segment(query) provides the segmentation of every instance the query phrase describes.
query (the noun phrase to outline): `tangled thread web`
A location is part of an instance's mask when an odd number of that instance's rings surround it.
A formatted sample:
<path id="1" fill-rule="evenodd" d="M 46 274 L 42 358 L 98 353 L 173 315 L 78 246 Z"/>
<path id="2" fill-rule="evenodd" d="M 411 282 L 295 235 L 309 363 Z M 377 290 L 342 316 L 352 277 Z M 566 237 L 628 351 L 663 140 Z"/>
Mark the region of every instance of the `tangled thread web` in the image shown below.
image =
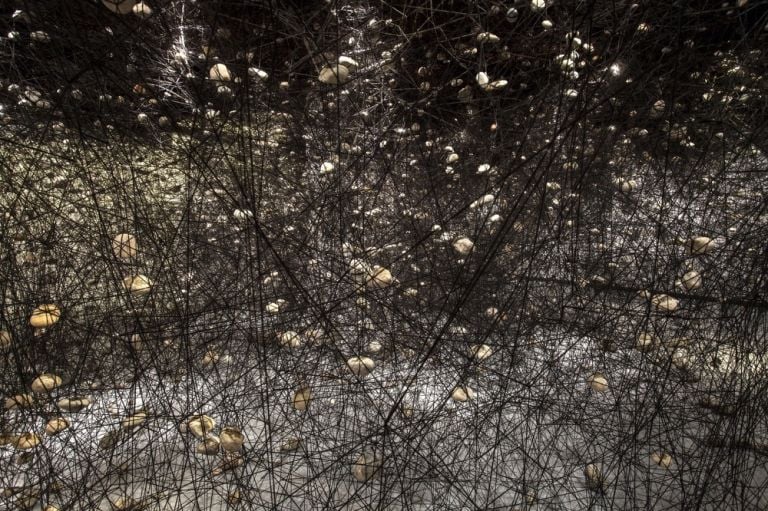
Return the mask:
<path id="1" fill-rule="evenodd" d="M 0 6 L 0 307 L 1 387 L 5 407 L 0 421 L 2 509 L 86 510 L 277 509 L 762 509 L 768 505 L 767 179 L 768 5 L 763 1 L 579 2 L 564 0 L 304 1 L 186 0 L 10 1 Z"/>

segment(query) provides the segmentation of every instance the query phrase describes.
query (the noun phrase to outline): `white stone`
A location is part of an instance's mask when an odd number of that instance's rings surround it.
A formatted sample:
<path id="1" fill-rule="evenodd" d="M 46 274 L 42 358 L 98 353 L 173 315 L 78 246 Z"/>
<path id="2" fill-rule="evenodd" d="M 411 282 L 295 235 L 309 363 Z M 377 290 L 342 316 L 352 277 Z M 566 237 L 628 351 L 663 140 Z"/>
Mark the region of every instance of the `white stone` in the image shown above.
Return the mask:
<path id="1" fill-rule="evenodd" d="M 257 78 L 262 81 L 268 80 L 269 74 L 265 71 L 259 68 L 255 67 L 250 67 L 248 71 L 249 76 L 253 78 Z"/>
<path id="2" fill-rule="evenodd" d="M 492 194 L 486 194 L 470 204 L 470 209 L 475 209 L 483 205 L 494 202 L 495 196 Z"/>
<path id="3" fill-rule="evenodd" d="M 349 70 L 346 66 L 339 64 L 331 67 L 326 67 L 321 70 L 317 79 L 322 83 L 332 85 L 339 84 L 343 84 L 347 82 L 349 78 Z"/>
<path id="4" fill-rule="evenodd" d="M 473 250 L 474 244 L 469 238 L 463 237 L 456 240 L 453 244 L 455 251 L 461 255 L 467 255 Z"/>
<path id="5" fill-rule="evenodd" d="M 500 38 L 497 35 L 490 32 L 482 32 L 477 35 L 477 41 L 480 43 L 494 43 L 499 42 Z"/>
<path id="6" fill-rule="evenodd" d="M 354 72 L 359 66 L 358 62 L 350 57 L 346 56 L 340 56 L 338 59 L 338 63 L 342 65 L 347 68 L 350 72 Z"/>
<path id="7" fill-rule="evenodd" d="M 232 77 L 228 68 L 225 64 L 221 63 L 217 63 L 210 68 L 209 73 L 209 79 L 217 81 L 231 81 Z"/>
<path id="8" fill-rule="evenodd" d="M 681 279 L 681 283 L 684 288 L 689 291 L 691 290 L 698 289 L 702 286 L 703 280 L 701 275 L 699 272 L 691 270 L 685 273 Z"/>
<path id="9" fill-rule="evenodd" d="M 287 331 L 279 334 L 279 343 L 283 346 L 291 348 L 297 348 L 301 346 L 301 337 L 297 332 L 293 331 Z"/>
<path id="10" fill-rule="evenodd" d="M 359 378 L 363 378 L 369 374 L 373 371 L 375 367 L 375 363 L 372 359 L 368 357 L 363 357 L 357 356 L 351 358 L 347 360 L 347 365 L 353 374 L 359 377 Z"/>

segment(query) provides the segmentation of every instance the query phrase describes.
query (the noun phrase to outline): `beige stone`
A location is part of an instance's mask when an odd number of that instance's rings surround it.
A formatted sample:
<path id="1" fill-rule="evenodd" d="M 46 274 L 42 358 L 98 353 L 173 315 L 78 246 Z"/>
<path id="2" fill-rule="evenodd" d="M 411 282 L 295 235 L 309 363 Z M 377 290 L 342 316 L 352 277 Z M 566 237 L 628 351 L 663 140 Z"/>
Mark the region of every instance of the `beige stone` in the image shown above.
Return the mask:
<path id="1" fill-rule="evenodd" d="M 136 0 L 102 0 L 102 3 L 110 10 L 115 13 L 122 14 L 128 14 L 132 12 L 132 10 L 136 3 Z"/>
<path id="2" fill-rule="evenodd" d="M 663 452 L 653 452 L 650 456 L 651 461 L 656 465 L 665 469 L 669 469 L 672 464 L 673 460 L 670 454 Z"/>
<path id="3" fill-rule="evenodd" d="M 609 386 L 607 380 L 603 374 L 599 372 L 596 372 L 587 379 L 587 382 L 591 389 L 597 392 L 606 392 Z"/>
<path id="4" fill-rule="evenodd" d="M 34 309 L 29 320 L 30 325 L 35 328 L 47 328 L 53 325 L 60 319 L 61 311 L 57 305 L 53 304 L 43 304 Z"/>
<path id="5" fill-rule="evenodd" d="M 353 477 L 360 482 L 365 482 L 375 477 L 379 472 L 381 465 L 381 460 L 377 459 L 374 455 L 369 453 L 370 454 L 360 454 L 353 465 L 352 470 Z"/>
<path id="6" fill-rule="evenodd" d="M 33 394 L 29 393 L 30 394 L 20 394 L 5 398 L 4 404 L 4 408 L 7 410 L 19 408 L 26 408 L 32 406 L 35 402 Z"/>
<path id="7" fill-rule="evenodd" d="M 41 443 L 41 438 L 37 434 L 30 432 L 20 434 L 16 440 L 15 447 L 20 450 L 31 449 L 35 447 Z"/>
<path id="8" fill-rule="evenodd" d="M 222 429 L 220 436 L 221 447 L 225 450 L 231 452 L 235 452 L 241 450 L 243 446 L 245 438 L 242 432 L 238 429 L 230 427 L 226 427 Z"/>
<path id="9" fill-rule="evenodd" d="M 229 69 L 225 64 L 221 63 L 217 63 L 210 68 L 209 73 L 209 79 L 217 81 L 231 81 L 232 78 Z"/>
<path id="10" fill-rule="evenodd" d="M 320 71 L 318 78 L 319 81 L 325 84 L 333 85 L 346 83 L 349 78 L 349 69 L 345 66 L 341 64 L 338 64 L 333 66 L 325 67 Z"/>
<path id="11" fill-rule="evenodd" d="M 53 436 L 67 429 L 70 425 L 69 421 L 65 418 L 61 417 L 57 417 L 49 420 L 46 424 L 45 433 L 50 436 Z"/>
<path id="12" fill-rule="evenodd" d="M 220 438 L 214 435 L 210 435 L 197 445 L 196 450 L 197 454 L 210 455 L 215 455 L 219 452 L 220 442 Z"/>
<path id="13" fill-rule="evenodd" d="M 44 373 L 39 376 L 32 381 L 31 386 L 32 391 L 36 393 L 47 393 L 54 389 L 62 384 L 62 379 L 54 374 Z"/>
<path id="14" fill-rule="evenodd" d="M 90 406 L 93 403 L 89 397 L 73 397 L 71 398 L 63 398 L 57 401 L 57 405 L 60 409 L 71 412 L 78 412 Z"/>
<path id="15" fill-rule="evenodd" d="M 292 400 L 294 408 L 299 411 L 304 411 L 308 408 L 311 398 L 311 390 L 307 387 L 302 387 L 296 391 L 294 395 Z"/>
<path id="16" fill-rule="evenodd" d="M 124 278 L 123 283 L 125 289 L 135 296 L 141 296 L 149 293 L 153 284 L 149 278 L 143 275 L 136 275 L 134 276 L 129 276 Z"/>
<path id="17" fill-rule="evenodd" d="M 347 365 L 353 374 L 361 378 L 365 377 L 373 371 L 375 367 L 375 362 L 371 358 L 367 357 L 356 356 L 351 358 L 347 361 Z"/>
<path id="18" fill-rule="evenodd" d="M 123 233 L 115 236 L 112 241 L 112 249 L 116 258 L 123 260 L 128 260 L 134 258 L 138 253 L 138 243 L 136 237 L 130 234 Z"/>
<path id="19" fill-rule="evenodd" d="M 596 490 L 601 488 L 603 484 L 603 476 L 599 468 L 594 464 L 589 464 L 584 468 L 584 473 L 586 481 L 587 487 L 593 490 Z"/>
<path id="20" fill-rule="evenodd" d="M 193 417 L 187 422 L 188 428 L 196 437 L 203 438 L 215 428 L 216 424 L 214 419 L 206 415 L 199 415 Z"/>

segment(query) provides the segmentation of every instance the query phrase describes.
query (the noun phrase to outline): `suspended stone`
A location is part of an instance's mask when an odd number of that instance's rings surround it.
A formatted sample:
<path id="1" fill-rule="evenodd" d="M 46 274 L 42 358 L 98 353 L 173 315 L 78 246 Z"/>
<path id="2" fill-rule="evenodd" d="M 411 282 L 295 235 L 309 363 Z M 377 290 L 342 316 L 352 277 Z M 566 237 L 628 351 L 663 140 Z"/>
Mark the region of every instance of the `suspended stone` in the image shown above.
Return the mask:
<path id="1" fill-rule="evenodd" d="M 142 500 L 137 500 L 129 496 L 121 496 L 110 503 L 116 511 L 136 511 L 145 509 L 149 506 Z"/>
<path id="2" fill-rule="evenodd" d="M 474 244 L 469 238 L 463 237 L 456 240 L 453 244 L 455 251 L 461 255 L 466 256 L 473 250 Z"/>
<path id="3" fill-rule="evenodd" d="M 699 272 L 691 270 L 685 273 L 682 278 L 681 281 L 682 286 L 688 291 L 701 288 L 703 280 Z"/>
<path id="4" fill-rule="evenodd" d="M 333 163 L 328 161 L 325 161 L 320 167 L 319 173 L 323 175 L 326 174 L 333 172 L 334 168 L 335 168 Z"/>
<path id="5" fill-rule="evenodd" d="M 124 234 L 119 234 L 113 239 L 112 244 L 113 253 L 118 259 L 127 260 L 135 257 L 138 252 L 138 246 L 136 237 L 130 234 L 122 233 Z"/>
<path id="6" fill-rule="evenodd" d="M 586 484 L 589 489 L 594 490 L 598 490 L 602 488 L 603 484 L 603 476 L 599 468 L 594 464 L 588 464 L 584 470 L 584 475 L 586 480 Z"/>
<path id="7" fill-rule="evenodd" d="M 672 352 L 671 357 L 672 363 L 679 369 L 684 370 L 688 368 L 690 364 L 690 360 L 687 353 L 684 349 L 677 349 Z"/>
<path id="8" fill-rule="evenodd" d="M 252 67 L 248 69 L 248 73 L 250 77 L 259 79 L 263 82 L 268 80 L 269 74 L 265 71 L 259 68 Z"/>
<path id="9" fill-rule="evenodd" d="M 242 499 L 240 491 L 237 487 L 234 491 L 230 492 L 227 496 L 227 502 L 230 506 L 234 506 L 238 505 L 241 501 Z"/>
<path id="10" fill-rule="evenodd" d="M 62 379 L 58 376 L 51 374 L 44 373 L 40 375 L 32 381 L 31 386 L 32 391 L 36 393 L 46 393 L 61 385 Z"/>
<path id="11" fill-rule="evenodd" d="M 602 393 L 608 391 L 608 382 L 604 375 L 600 372 L 596 372 L 587 378 L 587 383 L 592 390 Z"/>
<path id="12" fill-rule="evenodd" d="M 350 272 L 353 276 L 365 278 L 369 276 L 372 271 L 372 269 L 369 264 L 364 261 L 357 259 L 352 259 L 349 264 Z"/>
<path id="13" fill-rule="evenodd" d="M 403 291 L 403 296 L 411 298 L 418 296 L 418 289 L 411 287 L 407 288 Z"/>
<path id="14" fill-rule="evenodd" d="M 210 68 L 209 73 L 209 79 L 216 81 L 231 81 L 232 78 L 229 69 L 225 64 L 221 63 L 217 63 Z"/>
<path id="15" fill-rule="evenodd" d="M 136 3 L 136 0 L 102 0 L 102 2 L 107 8 L 113 12 L 120 14 L 128 14 L 132 12 L 132 10 Z"/>
<path id="16" fill-rule="evenodd" d="M 359 455 L 352 468 L 353 477 L 360 482 L 364 482 L 368 481 L 377 475 L 381 467 L 381 460 L 377 459 L 374 454 L 369 453 Z"/>
<path id="17" fill-rule="evenodd" d="M 650 456 L 651 461 L 656 465 L 661 467 L 665 469 L 669 469 L 672 464 L 673 460 L 670 454 L 663 452 L 653 452 Z"/>
<path id="18" fill-rule="evenodd" d="M 388 269 L 376 265 L 371 269 L 367 283 L 367 287 L 380 289 L 385 288 L 393 284 L 395 280 L 391 273 Z"/>
<path id="19" fill-rule="evenodd" d="M 639 333 L 635 346 L 638 351 L 644 352 L 648 352 L 654 349 L 657 344 L 657 340 L 654 335 L 647 332 Z"/>
<path id="20" fill-rule="evenodd" d="M 289 437 L 283 442 L 280 447 L 281 451 L 293 451 L 299 448 L 301 444 L 301 439 L 297 437 Z"/>
<path id="21" fill-rule="evenodd" d="M 147 418 L 147 413 L 143 411 L 135 414 L 125 419 L 121 422 L 121 427 L 124 429 L 131 429 L 139 426 L 146 422 Z"/>
<path id="22" fill-rule="evenodd" d="M 346 56 L 340 56 L 338 59 L 338 63 L 343 66 L 347 68 L 350 72 L 354 72 L 359 66 L 358 62 L 350 57 Z"/>
<path id="23" fill-rule="evenodd" d="M 373 371 L 375 367 L 375 363 L 372 359 L 368 357 L 363 357 L 358 356 L 350 358 L 347 362 L 347 365 L 353 374 L 360 378 L 364 378 Z"/>
<path id="24" fill-rule="evenodd" d="M 140 2 L 133 6 L 132 10 L 133 14 L 143 19 L 149 18 L 152 14 L 152 10 L 145 2 Z"/>
<path id="25" fill-rule="evenodd" d="M 78 412 L 90 406 L 92 403 L 91 399 L 87 397 L 74 397 L 72 398 L 63 398 L 57 401 L 57 405 L 60 409 L 71 412 Z"/>
<path id="26" fill-rule="evenodd" d="M 478 74 L 477 72 L 475 79 L 477 84 L 482 87 L 486 85 L 490 82 L 490 80 L 486 72 L 479 72 Z"/>
<path id="27" fill-rule="evenodd" d="M 41 438 L 36 434 L 32 432 L 26 432 L 28 433 L 23 433 L 17 437 L 15 444 L 16 449 L 22 450 L 31 449 L 35 447 L 41 443 Z"/>
<path id="28" fill-rule="evenodd" d="M 219 361 L 220 357 L 217 351 L 209 350 L 205 354 L 201 362 L 203 367 L 208 367 L 214 364 Z"/>
<path id="29" fill-rule="evenodd" d="M 300 411 L 304 411 L 308 408 L 311 398 L 311 390 L 307 387 L 303 387 L 296 391 L 293 397 L 293 405 L 296 410 Z"/>
<path id="30" fill-rule="evenodd" d="M 473 359 L 479 361 L 485 360 L 491 356 L 493 351 L 491 347 L 485 344 L 477 344 L 471 346 L 469 350 L 469 356 Z"/>
<path id="31" fill-rule="evenodd" d="M 48 328 L 57 322 L 61 316 L 61 312 L 58 306 L 54 304 L 45 304 L 37 307 L 33 311 L 29 321 L 30 325 L 35 328 Z"/>
<path id="32" fill-rule="evenodd" d="M 658 295 L 654 295 L 651 299 L 651 304 L 658 310 L 664 312 L 671 312 L 677 309 L 679 305 L 679 301 L 671 296 L 664 294 L 660 294 Z"/>
<path id="33" fill-rule="evenodd" d="M 333 85 L 346 83 L 349 78 L 349 70 L 345 65 L 338 64 L 330 67 L 324 67 L 320 72 L 318 78 L 319 81 L 325 84 Z"/>
<path id="34" fill-rule="evenodd" d="M 475 394 L 474 390 L 467 386 L 456 386 L 452 392 L 451 397 L 454 400 L 458 402 L 465 402 L 473 398 L 474 400 Z"/>
<path id="35" fill-rule="evenodd" d="M 247 209 L 236 209 L 233 213 L 234 218 L 239 221 L 245 221 L 250 219 L 254 216 L 252 211 Z"/>
<path id="36" fill-rule="evenodd" d="M 194 434 L 197 438 L 203 438 L 214 429 L 216 424 L 213 418 L 206 415 L 198 415 L 198 416 L 191 417 L 187 423 L 188 430 Z"/>
<path id="37" fill-rule="evenodd" d="M 220 442 L 220 438 L 214 435 L 208 435 L 203 441 L 197 444 L 196 449 L 196 453 L 204 455 L 215 455 L 219 452 Z"/>
<path id="38" fill-rule="evenodd" d="M 506 88 L 508 85 L 508 81 L 502 79 L 500 80 L 495 80 L 481 87 L 484 91 L 489 92 L 497 91 Z"/>
<path id="39" fill-rule="evenodd" d="M 128 290 L 133 296 L 142 296 L 148 294 L 151 290 L 153 283 L 149 278 L 143 275 L 137 275 L 135 276 L 128 276 L 123 279 L 123 284 L 126 290 Z"/>
<path id="40" fill-rule="evenodd" d="M 26 408 L 31 407 L 34 403 L 34 394 L 19 394 L 9 397 L 5 398 L 4 403 L 4 408 L 8 410 L 20 408 Z"/>
<path id="41" fill-rule="evenodd" d="M 44 31 L 32 31 L 30 34 L 30 40 L 37 42 L 46 43 L 50 42 L 51 39 L 48 33 Z M 40 106 L 39 101 L 35 102 Z"/>
<path id="42" fill-rule="evenodd" d="M 718 242 L 708 237 L 700 236 L 690 238 L 687 244 L 688 250 L 691 255 L 701 255 L 710 253 L 720 247 Z"/>
<path id="43" fill-rule="evenodd" d="M 475 209 L 483 205 L 493 202 L 495 198 L 493 194 L 486 194 L 470 204 L 470 209 Z"/>
<path id="44" fill-rule="evenodd" d="M 482 32 L 477 35 L 477 42 L 482 43 L 496 43 L 500 41 L 500 38 L 496 35 L 490 32 Z"/>
<path id="45" fill-rule="evenodd" d="M 45 429 L 45 433 L 50 436 L 54 436 L 68 428 L 69 428 L 70 424 L 67 419 L 62 417 L 57 417 L 49 420 L 46 424 Z"/>
<path id="46" fill-rule="evenodd" d="M 446 163 L 451 164 L 457 162 L 460 158 L 458 154 L 454 152 L 452 152 L 447 156 L 446 161 Z"/>
<path id="47" fill-rule="evenodd" d="M 245 437 L 239 429 L 228 427 L 222 429 L 220 436 L 221 447 L 228 452 L 235 452 L 241 450 L 243 446 Z"/>
<path id="48" fill-rule="evenodd" d="M 629 180 L 620 178 L 614 179 L 614 183 L 617 189 L 624 193 L 629 193 L 635 190 L 638 186 L 636 180 Z"/>
<path id="49" fill-rule="evenodd" d="M 27 23 L 27 24 L 31 23 L 31 19 L 29 15 L 25 11 L 19 10 L 15 10 L 12 15 L 12 20 L 16 22 Z"/>
<path id="50" fill-rule="evenodd" d="M 12 344 L 12 336 L 10 332 L 3 330 L 0 333 L 0 350 L 6 350 L 10 348 Z"/>
<path id="51" fill-rule="evenodd" d="M 652 118 L 657 118 L 662 115 L 666 107 L 664 100 L 659 99 L 652 105 L 650 113 Z"/>
<path id="52" fill-rule="evenodd" d="M 297 348 L 301 346 L 301 337 L 297 332 L 293 331 L 287 331 L 279 334 L 278 338 L 280 345 L 290 348 Z"/>

